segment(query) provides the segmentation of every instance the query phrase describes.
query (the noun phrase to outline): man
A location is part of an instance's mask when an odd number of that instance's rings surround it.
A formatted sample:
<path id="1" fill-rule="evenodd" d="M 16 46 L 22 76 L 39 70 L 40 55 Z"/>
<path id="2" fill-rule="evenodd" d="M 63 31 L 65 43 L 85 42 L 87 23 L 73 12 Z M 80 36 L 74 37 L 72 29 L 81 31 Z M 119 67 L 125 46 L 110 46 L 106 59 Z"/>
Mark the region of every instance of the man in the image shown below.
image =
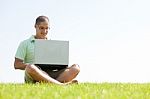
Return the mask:
<path id="1" fill-rule="evenodd" d="M 46 69 L 41 69 L 40 66 L 33 64 L 34 50 L 34 40 L 37 39 L 45 39 L 46 41 L 47 37 L 45 36 L 47 36 L 49 28 L 49 18 L 45 16 L 40 16 L 36 19 L 35 26 L 36 34 L 31 36 L 30 38 L 21 42 L 18 48 L 15 56 L 14 67 L 16 69 L 26 70 L 25 71 L 25 82 L 28 83 L 44 82 L 48 83 L 52 83 L 60 85 L 66 85 L 77 81 L 73 80 L 78 74 L 80 70 L 79 66 L 77 64 L 73 64 L 71 67 L 67 67 L 62 69 L 58 71 L 54 71 L 48 68 Z"/>

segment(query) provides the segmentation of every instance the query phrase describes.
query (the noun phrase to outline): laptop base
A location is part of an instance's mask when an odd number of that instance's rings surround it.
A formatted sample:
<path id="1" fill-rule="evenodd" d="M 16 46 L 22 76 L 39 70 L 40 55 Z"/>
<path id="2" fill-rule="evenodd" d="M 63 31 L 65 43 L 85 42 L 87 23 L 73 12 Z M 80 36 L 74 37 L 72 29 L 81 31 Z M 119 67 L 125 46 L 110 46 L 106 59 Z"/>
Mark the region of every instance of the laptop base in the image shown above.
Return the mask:
<path id="1" fill-rule="evenodd" d="M 59 70 L 64 69 L 68 67 L 68 65 L 60 65 L 48 64 L 34 64 L 37 66 L 41 68 L 42 70 L 46 69 L 55 70 Z"/>

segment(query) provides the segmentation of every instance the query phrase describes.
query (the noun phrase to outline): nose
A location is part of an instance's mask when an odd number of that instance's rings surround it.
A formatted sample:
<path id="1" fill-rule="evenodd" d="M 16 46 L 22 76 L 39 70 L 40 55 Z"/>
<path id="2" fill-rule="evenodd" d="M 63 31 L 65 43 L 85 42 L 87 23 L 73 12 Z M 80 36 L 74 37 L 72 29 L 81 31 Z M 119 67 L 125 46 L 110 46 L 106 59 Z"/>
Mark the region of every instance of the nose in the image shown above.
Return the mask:
<path id="1" fill-rule="evenodd" d="M 48 29 L 43 29 L 42 33 L 43 32 L 44 33 L 48 33 Z"/>
<path id="2" fill-rule="evenodd" d="M 44 32 L 47 33 L 49 31 L 46 29 L 44 29 Z"/>

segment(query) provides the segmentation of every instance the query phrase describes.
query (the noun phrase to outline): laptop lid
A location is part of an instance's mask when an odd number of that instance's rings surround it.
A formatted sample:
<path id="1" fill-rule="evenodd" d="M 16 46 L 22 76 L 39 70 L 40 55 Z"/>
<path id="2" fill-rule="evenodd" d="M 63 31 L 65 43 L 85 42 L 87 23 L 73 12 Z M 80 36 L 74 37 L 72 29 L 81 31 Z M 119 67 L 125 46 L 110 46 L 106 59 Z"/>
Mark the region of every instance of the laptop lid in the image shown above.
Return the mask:
<path id="1" fill-rule="evenodd" d="M 46 40 L 38 39 L 36 40 L 35 41 L 34 56 L 34 64 L 41 64 L 56 65 L 68 65 L 69 63 L 69 41 L 53 40 Z"/>

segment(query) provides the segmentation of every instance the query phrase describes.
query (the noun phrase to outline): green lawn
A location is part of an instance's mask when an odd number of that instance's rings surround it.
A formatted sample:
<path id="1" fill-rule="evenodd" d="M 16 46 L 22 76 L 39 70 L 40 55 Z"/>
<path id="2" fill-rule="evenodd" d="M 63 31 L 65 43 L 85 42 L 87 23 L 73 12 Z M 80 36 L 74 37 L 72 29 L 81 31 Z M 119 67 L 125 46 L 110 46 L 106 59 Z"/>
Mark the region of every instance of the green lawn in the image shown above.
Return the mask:
<path id="1" fill-rule="evenodd" d="M 121 83 L 81 83 L 79 84 L 70 85 L 66 86 L 62 86 L 50 84 L 0 84 L 0 99 L 150 99 L 150 83 L 139 84 Z"/>

